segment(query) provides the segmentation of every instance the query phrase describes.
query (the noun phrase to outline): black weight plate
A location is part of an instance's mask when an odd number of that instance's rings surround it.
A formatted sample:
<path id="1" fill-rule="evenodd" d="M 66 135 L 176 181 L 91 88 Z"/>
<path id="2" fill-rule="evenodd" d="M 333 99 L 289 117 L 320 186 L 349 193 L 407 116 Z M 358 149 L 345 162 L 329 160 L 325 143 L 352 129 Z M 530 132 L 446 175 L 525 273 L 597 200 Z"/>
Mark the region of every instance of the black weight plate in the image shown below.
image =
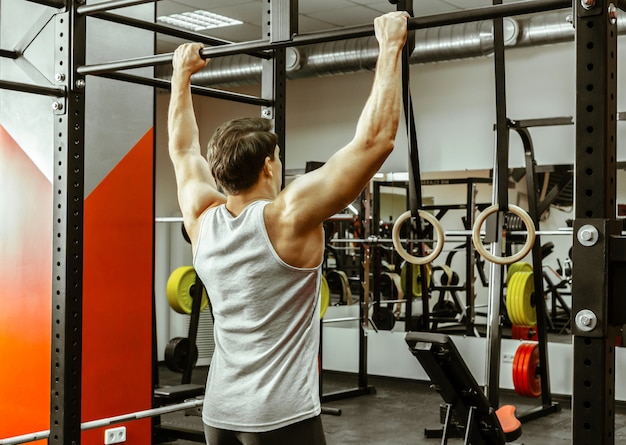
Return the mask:
<path id="1" fill-rule="evenodd" d="M 189 355 L 190 344 L 188 339 L 183 337 L 175 337 L 168 342 L 165 351 L 165 361 L 167 368 L 174 372 L 183 372 L 190 358 Z M 198 358 L 198 352 L 197 345 L 194 345 L 194 350 L 191 359 L 194 367 Z"/>

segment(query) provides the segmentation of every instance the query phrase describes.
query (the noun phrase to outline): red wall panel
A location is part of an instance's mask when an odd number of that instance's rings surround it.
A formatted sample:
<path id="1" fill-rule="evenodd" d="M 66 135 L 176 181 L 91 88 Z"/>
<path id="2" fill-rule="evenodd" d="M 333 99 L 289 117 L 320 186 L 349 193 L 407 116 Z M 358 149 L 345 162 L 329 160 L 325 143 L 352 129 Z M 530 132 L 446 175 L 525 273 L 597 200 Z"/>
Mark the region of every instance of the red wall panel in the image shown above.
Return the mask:
<path id="1" fill-rule="evenodd" d="M 153 262 L 152 258 L 153 232 L 153 131 L 150 130 L 90 194 L 85 201 L 83 335 L 83 387 L 82 412 L 83 422 L 152 408 L 152 312 Z M 126 424 L 129 444 L 151 444 L 150 419 Z M 102 444 L 103 428 L 82 433 L 84 443 Z"/>
<path id="2" fill-rule="evenodd" d="M 0 394 L 0 438 L 46 430 L 49 428 L 50 388 L 50 361 L 52 246 L 52 187 L 50 183 L 6 130 L 0 124 Z"/>
<path id="3" fill-rule="evenodd" d="M 149 130 L 85 200 L 84 246 L 82 421 L 88 421 L 151 408 L 152 396 L 152 345 L 153 131 Z M 0 438 L 30 433 L 49 429 L 52 238 L 52 186 L 8 133 L 0 126 L 0 300 Z M 148 445 L 151 441 L 150 419 L 127 423 L 127 443 Z M 103 444 L 103 429 L 83 432 L 82 444 Z"/>

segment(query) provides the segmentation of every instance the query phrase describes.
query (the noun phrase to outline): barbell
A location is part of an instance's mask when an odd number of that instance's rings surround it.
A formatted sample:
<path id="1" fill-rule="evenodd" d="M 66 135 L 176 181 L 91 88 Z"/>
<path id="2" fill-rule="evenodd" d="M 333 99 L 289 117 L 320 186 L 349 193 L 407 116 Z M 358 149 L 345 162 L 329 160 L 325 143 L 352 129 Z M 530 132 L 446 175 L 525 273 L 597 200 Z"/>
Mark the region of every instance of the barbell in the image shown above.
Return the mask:
<path id="1" fill-rule="evenodd" d="M 183 410 L 196 408 L 203 405 L 203 399 L 196 399 L 178 404 L 165 406 L 107 418 L 85 422 L 81 424 L 81 430 L 83 431 L 141 419 Z M 33 433 L 1 439 L 0 440 L 0 445 L 14 445 L 46 439 L 50 437 L 50 430 L 46 430 Z"/>

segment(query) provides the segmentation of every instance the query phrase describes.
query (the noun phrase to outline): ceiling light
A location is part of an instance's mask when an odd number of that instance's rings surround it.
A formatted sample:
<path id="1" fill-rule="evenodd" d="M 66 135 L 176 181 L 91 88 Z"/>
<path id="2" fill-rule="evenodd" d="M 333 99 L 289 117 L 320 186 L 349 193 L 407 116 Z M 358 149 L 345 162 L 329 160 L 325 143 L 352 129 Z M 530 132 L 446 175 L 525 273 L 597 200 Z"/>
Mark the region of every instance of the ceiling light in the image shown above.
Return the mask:
<path id="1" fill-rule="evenodd" d="M 157 21 L 171 25 L 195 31 L 199 31 L 209 29 L 235 25 L 242 24 L 242 21 L 206 11 L 201 10 L 191 12 L 187 12 L 158 17 Z"/>

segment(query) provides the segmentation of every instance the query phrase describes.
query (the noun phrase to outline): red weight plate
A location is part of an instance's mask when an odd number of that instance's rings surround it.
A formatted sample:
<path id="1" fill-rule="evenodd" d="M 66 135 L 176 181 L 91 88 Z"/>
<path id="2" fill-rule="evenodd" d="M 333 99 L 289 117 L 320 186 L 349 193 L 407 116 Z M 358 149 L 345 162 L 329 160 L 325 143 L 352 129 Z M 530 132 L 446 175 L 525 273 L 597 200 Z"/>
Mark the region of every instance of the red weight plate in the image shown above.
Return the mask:
<path id="1" fill-rule="evenodd" d="M 517 393 L 519 385 L 518 380 L 517 365 L 519 361 L 519 355 L 517 350 L 514 357 L 514 359 L 512 369 L 512 376 L 514 389 Z"/>
<path id="2" fill-rule="evenodd" d="M 539 355 L 539 350 L 538 345 L 535 345 L 528 355 L 527 361 L 526 376 L 526 380 L 529 391 L 529 396 L 534 397 L 539 397 L 541 394 L 541 377 L 537 373 L 537 369 L 540 364 Z"/>
<path id="3" fill-rule="evenodd" d="M 529 389 L 527 375 L 528 367 L 527 365 L 529 356 L 531 351 L 529 343 L 524 343 L 524 348 L 522 357 L 520 361 L 518 370 L 521 390 L 521 396 L 529 396 Z"/>
<path id="4" fill-rule="evenodd" d="M 524 382 L 523 367 L 523 363 L 526 353 L 526 343 L 522 343 L 517 349 L 515 355 L 513 367 L 513 381 L 515 390 L 517 394 L 521 395 L 525 395 Z"/>

